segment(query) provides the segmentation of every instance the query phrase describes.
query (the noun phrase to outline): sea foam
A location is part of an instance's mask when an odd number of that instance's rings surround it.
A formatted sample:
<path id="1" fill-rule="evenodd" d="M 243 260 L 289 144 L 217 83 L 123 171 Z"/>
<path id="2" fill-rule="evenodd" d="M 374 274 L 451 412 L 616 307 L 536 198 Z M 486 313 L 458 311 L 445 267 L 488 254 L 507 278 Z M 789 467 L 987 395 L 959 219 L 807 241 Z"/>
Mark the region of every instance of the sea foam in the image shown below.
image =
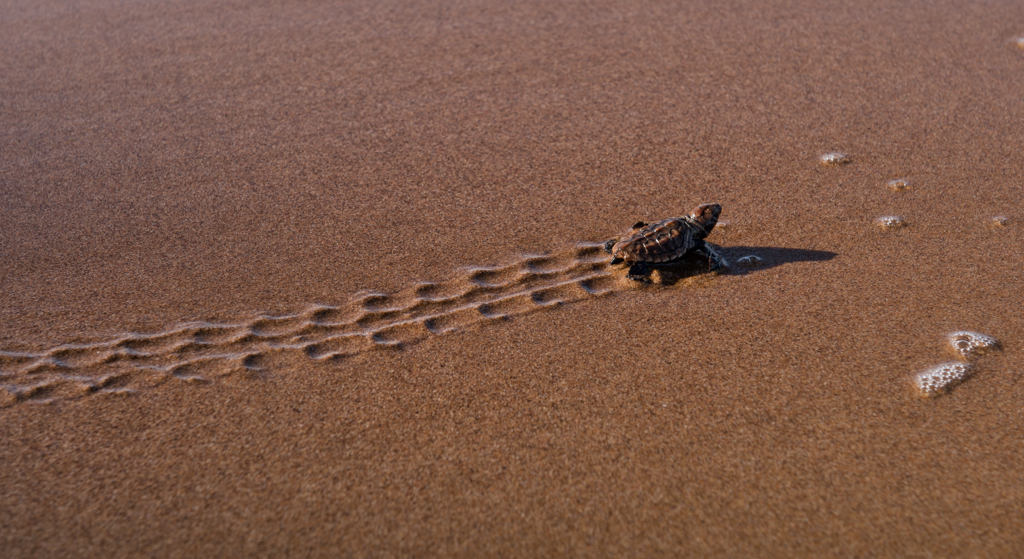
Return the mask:
<path id="1" fill-rule="evenodd" d="M 914 384 L 922 397 L 935 397 L 946 393 L 969 377 L 973 366 L 969 363 L 957 362 L 952 362 L 936 366 L 918 374 L 914 378 Z"/>
<path id="2" fill-rule="evenodd" d="M 961 359 L 967 359 L 972 357 L 989 353 L 999 348 L 999 342 L 993 337 L 975 332 L 965 331 L 958 331 L 949 335 L 948 340 L 954 351 Z"/>

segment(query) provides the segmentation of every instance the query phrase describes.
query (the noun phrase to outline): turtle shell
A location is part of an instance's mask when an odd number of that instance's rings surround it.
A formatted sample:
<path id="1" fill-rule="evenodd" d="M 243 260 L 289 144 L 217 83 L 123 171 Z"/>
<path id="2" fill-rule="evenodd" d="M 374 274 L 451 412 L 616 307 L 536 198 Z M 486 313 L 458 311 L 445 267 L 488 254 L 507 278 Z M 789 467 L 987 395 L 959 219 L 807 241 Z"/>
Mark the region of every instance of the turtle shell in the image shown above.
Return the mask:
<path id="1" fill-rule="evenodd" d="M 695 246 L 697 241 L 704 237 L 705 232 L 701 225 L 682 217 L 664 219 L 641 228 L 614 244 L 611 250 L 614 257 L 633 262 L 659 263 L 673 261 L 683 256 Z"/>

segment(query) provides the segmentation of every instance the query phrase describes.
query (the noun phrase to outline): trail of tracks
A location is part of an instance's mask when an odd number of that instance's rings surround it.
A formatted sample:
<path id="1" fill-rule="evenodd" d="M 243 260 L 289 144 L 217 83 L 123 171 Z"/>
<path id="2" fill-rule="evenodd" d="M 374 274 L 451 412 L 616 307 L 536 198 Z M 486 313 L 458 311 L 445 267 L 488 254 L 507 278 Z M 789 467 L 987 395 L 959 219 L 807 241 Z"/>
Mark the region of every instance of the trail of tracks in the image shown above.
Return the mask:
<path id="1" fill-rule="evenodd" d="M 301 352 L 316 360 L 343 359 L 374 349 L 399 347 L 475 324 L 551 308 L 611 292 L 617 285 L 599 243 L 581 243 L 572 249 L 547 256 L 526 257 L 503 267 L 469 269 L 465 274 L 445 282 L 416 284 L 396 294 L 362 293 L 346 306 L 312 306 L 296 313 L 282 316 L 259 316 L 232 323 L 186 323 L 155 334 L 130 333 L 93 343 L 67 344 L 35 350 L 0 351 L 0 406 L 29 401 L 52 401 L 101 394 L 132 392 L 176 381 L 207 382 L 232 374 L 258 372 L 275 351 Z"/>

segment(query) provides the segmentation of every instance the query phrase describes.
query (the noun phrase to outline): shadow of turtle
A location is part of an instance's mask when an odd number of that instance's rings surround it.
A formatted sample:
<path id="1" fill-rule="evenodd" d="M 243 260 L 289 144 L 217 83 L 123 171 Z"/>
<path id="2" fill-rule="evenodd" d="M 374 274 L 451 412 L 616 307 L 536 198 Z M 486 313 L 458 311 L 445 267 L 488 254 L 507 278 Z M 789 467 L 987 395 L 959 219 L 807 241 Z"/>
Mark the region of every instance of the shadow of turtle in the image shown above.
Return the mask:
<path id="1" fill-rule="evenodd" d="M 827 251 L 791 248 L 767 247 L 734 246 L 722 248 L 726 258 L 732 265 L 729 271 L 730 274 L 739 274 L 770 269 L 781 265 L 798 262 L 818 262 L 831 260 L 836 257 L 838 253 Z M 755 266 L 742 266 L 738 261 L 747 256 L 753 256 L 760 260 Z"/>
<path id="2" fill-rule="evenodd" d="M 768 247 L 732 246 L 730 247 L 715 247 L 730 264 L 730 269 L 718 272 L 724 275 L 744 275 L 769 269 L 786 264 L 798 262 L 815 262 L 828 261 L 839 255 L 829 251 L 790 248 Z M 698 275 L 710 273 L 710 261 L 703 255 L 694 253 L 687 255 L 677 262 L 657 265 L 661 284 L 671 286 L 681 280 Z M 749 256 L 755 257 L 746 266 L 742 259 Z"/>

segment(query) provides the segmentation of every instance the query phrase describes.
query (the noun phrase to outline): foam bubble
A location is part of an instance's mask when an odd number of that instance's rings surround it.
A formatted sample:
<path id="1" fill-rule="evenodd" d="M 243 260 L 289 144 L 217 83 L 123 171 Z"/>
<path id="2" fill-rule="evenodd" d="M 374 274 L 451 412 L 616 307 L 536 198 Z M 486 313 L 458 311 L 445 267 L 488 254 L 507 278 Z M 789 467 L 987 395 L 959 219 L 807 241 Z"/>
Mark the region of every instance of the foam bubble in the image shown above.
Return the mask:
<path id="1" fill-rule="evenodd" d="M 881 229 L 888 230 L 898 229 L 906 226 L 905 220 L 899 216 L 883 216 L 875 219 L 875 225 Z"/>
<path id="2" fill-rule="evenodd" d="M 736 261 L 737 265 L 744 267 L 756 267 L 762 264 L 763 260 L 759 257 L 755 255 L 748 255 L 738 258 Z"/>
<path id="3" fill-rule="evenodd" d="M 990 223 L 992 227 L 999 228 L 1006 227 L 1010 225 L 1011 221 L 1008 217 L 1004 216 L 996 216 L 990 219 Z"/>
<path id="4" fill-rule="evenodd" d="M 900 192 L 909 190 L 911 186 L 908 179 L 901 178 L 888 181 L 886 185 L 888 189 L 893 191 Z"/>
<path id="5" fill-rule="evenodd" d="M 1018 48 L 1023 49 L 1024 49 L 1024 36 L 1013 38 L 1012 41 Z"/>
<path id="6" fill-rule="evenodd" d="M 830 152 L 820 156 L 819 160 L 822 165 L 827 166 L 836 166 L 848 164 L 852 161 L 847 155 L 839 152 Z"/>
<path id="7" fill-rule="evenodd" d="M 938 365 L 915 376 L 914 381 L 916 388 L 923 397 L 935 397 L 949 392 L 952 388 L 966 380 L 971 374 L 972 365 L 968 363 L 954 362 Z"/>
<path id="8" fill-rule="evenodd" d="M 999 348 L 999 342 L 993 337 L 975 332 L 963 331 L 959 331 L 949 335 L 948 340 L 954 351 L 957 355 L 964 359 L 992 352 Z"/>

